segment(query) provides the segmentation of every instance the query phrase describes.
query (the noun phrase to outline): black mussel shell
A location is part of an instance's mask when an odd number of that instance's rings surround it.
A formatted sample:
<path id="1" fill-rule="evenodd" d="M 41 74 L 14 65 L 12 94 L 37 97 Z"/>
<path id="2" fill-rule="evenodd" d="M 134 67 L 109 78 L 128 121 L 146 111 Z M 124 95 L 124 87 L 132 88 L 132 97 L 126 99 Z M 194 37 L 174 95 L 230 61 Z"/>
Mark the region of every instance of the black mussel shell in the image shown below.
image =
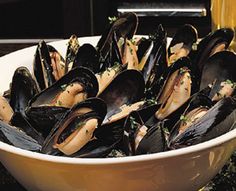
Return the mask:
<path id="1" fill-rule="evenodd" d="M 38 87 L 35 81 L 32 77 L 30 72 L 29 71 L 26 67 L 20 67 L 15 70 L 12 80 L 10 95 L 10 105 L 15 113 L 18 112 L 24 114 L 25 114 L 25 109 L 28 105 L 28 103 L 39 91 Z"/>
<path id="2" fill-rule="evenodd" d="M 224 93 L 220 93 L 220 89 L 221 91 L 223 84 L 221 83 L 225 83 L 228 84 L 232 86 L 232 91 L 231 95 L 235 94 L 235 88 L 236 76 L 234 72 L 236 71 L 236 64 L 235 66 L 236 60 L 236 56 L 233 52 L 227 51 L 223 51 L 216 53 L 209 58 L 203 68 L 201 80 L 200 89 L 203 89 L 207 87 L 211 84 L 212 84 L 211 90 L 209 93 L 210 98 L 216 98 L 213 96 L 217 96 L 217 94 L 221 94 L 223 95 L 218 95 L 218 97 L 224 97 L 227 95 L 226 91 L 224 95 Z"/>
<path id="3" fill-rule="evenodd" d="M 27 116 L 21 113 L 14 113 L 10 122 L 11 125 L 16 127 L 20 130 L 27 134 L 29 136 L 36 140 L 40 145 L 42 145 L 44 141 L 44 137 L 43 136 L 31 122 L 30 124 L 30 121 Z"/>
<path id="4" fill-rule="evenodd" d="M 198 67 L 200 71 L 201 72 L 205 64 L 205 61 L 213 54 L 214 54 L 216 48 L 223 44 L 224 46 L 220 49 L 227 49 L 229 46 L 234 36 L 234 30 L 230 28 L 223 28 L 219 29 L 210 33 L 201 40 L 197 46 L 197 50 L 191 52 L 190 57 L 193 63 L 198 66 Z"/>
<path id="5" fill-rule="evenodd" d="M 174 47 L 178 45 L 181 45 L 180 49 L 181 48 L 187 49 L 186 50 L 186 56 L 191 52 L 193 44 L 197 41 L 198 37 L 197 30 L 193 26 L 189 24 L 185 24 L 185 25 L 178 29 L 174 36 L 173 37 L 168 48 L 168 52 L 169 62 L 170 62 L 169 64 L 173 63 L 172 59 L 170 59 L 170 56 L 175 52 Z M 174 63 L 176 60 L 175 58 Z M 181 43 L 183 44 L 180 44 Z"/>
<path id="6" fill-rule="evenodd" d="M 175 62 L 164 72 L 160 78 L 161 78 L 159 84 L 159 88 L 160 88 L 159 92 L 157 96 L 157 100 L 159 98 L 163 91 L 164 87 L 171 75 L 172 74 L 176 71 L 180 69 L 185 67 L 189 69 L 187 70 L 190 72 L 192 84 L 192 90 L 193 90 L 191 94 L 193 94 L 199 91 L 199 82 L 198 82 L 200 78 L 199 73 L 197 69 L 193 64 L 189 58 L 187 57 L 182 57 Z"/>
<path id="7" fill-rule="evenodd" d="M 181 120 L 176 124 L 176 126 L 171 134 L 169 138 L 168 147 L 172 149 L 174 149 L 188 146 L 197 144 L 211 139 L 219 136 L 227 132 L 232 129 L 233 126 L 235 121 L 235 115 L 236 103 L 235 99 L 231 97 L 226 97 L 228 98 L 224 98 L 219 101 L 213 106 L 200 118 L 194 122 L 186 129 L 183 132 L 179 133 L 178 126 L 180 124 Z"/>
<path id="8" fill-rule="evenodd" d="M 165 76 L 163 81 L 161 85 L 161 89 L 157 98 L 157 102 L 161 104 L 160 108 L 159 109 L 156 113 L 156 115 L 157 119 L 161 120 L 167 118 L 172 114 L 176 112 L 190 97 L 192 95 L 198 91 L 199 90 L 197 82 L 198 76 L 195 72 L 194 68 L 190 61 L 187 57 L 182 57 L 170 66 L 168 71 L 162 76 Z M 182 98 L 179 97 L 181 92 Z M 179 88 L 179 90 L 178 91 L 175 89 Z M 169 109 L 172 108 L 172 111 Z M 185 97 L 182 96 L 185 95 Z M 175 75 L 174 77 L 172 76 Z M 184 90 L 184 95 L 183 93 Z"/>
<path id="9" fill-rule="evenodd" d="M 106 157 L 112 150 L 112 149 L 116 148 L 116 146 L 119 142 L 119 141 L 112 143 L 107 142 L 97 139 L 99 140 L 93 140 L 91 141 L 87 144 L 80 150 L 72 155 L 71 156 L 71 157 L 80 158 L 99 158 Z"/>
<path id="10" fill-rule="evenodd" d="M 102 58 L 102 57 L 99 58 L 100 68 L 100 72 L 102 72 L 108 69 L 109 68 L 110 68 L 117 64 L 117 63 L 121 65 L 122 63 L 121 53 L 119 47 L 118 48 L 117 38 L 115 32 L 114 32 L 112 36 L 112 40 L 110 45 L 110 49 L 107 54 L 106 58 Z M 128 65 L 122 64 L 126 66 Z"/>
<path id="11" fill-rule="evenodd" d="M 138 19 L 135 13 L 123 13 L 125 14 L 121 14 L 114 22 L 110 23 L 109 27 L 105 30 L 97 44 L 97 50 L 99 51 L 102 58 L 105 59 L 109 53 L 111 45 L 112 45 L 112 39 L 115 32 L 117 40 L 118 42 L 121 37 L 125 39 L 126 38 L 131 39 L 135 33 L 137 28 L 138 20 Z"/>
<path id="12" fill-rule="evenodd" d="M 77 104 L 68 111 L 65 114 L 56 124 L 48 136 L 45 141 L 42 149 L 42 153 L 57 155 L 62 153 L 58 149 L 53 147 L 54 144 L 59 142 L 63 142 L 74 132 L 82 125 L 88 120 L 90 119 L 94 119 L 94 118 L 98 120 L 98 124 L 96 129 L 94 130 L 96 131 L 100 126 L 106 113 L 106 104 L 101 99 L 97 98 L 90 98 L 86 100 Z M 83 110 L 84 108 L 88 108 L 90 110 Z M 95 132 L 93 132 L 93 137 L 95 133 Z"/>
<path id="13" fill-rule="evenodd" d="M 164 133 L 162 127 L 161 122 L 155 124 L 151 127 L 146 127 L 145 122 L 138 113 L 138 112 L 133 111 L 127 118 L 125 122 L 124 128 L 125 128 L 124 132 L 123 143 L 123 149 L 127 156 L 128 155 L 137 155 L 154 153 L 161 152 L 165 150 L 166 150 L 166 142 Z"/>
<path id="14" fill-rule="evenodd" d="M 36 107 L 41 105 L 50 104 L 51 101 L 57 96 L 59 92 L 63 91 L 64 86 L 77 81 L 83 85 L 85 90 L 83 91 L 87 92 L 89 98 L 90 97 L 94 97 L 97 95 L 98 89 L 98 83 L 96 78 L 94 74 L 89 69 L 81 67 L 79 67 L 70 71 L 64 76 L 59 80 L 51 86 L 38 94 L 35 96 L 33 98 L 30 102 L 29 106 L 32 107 Z"/>
<path id="15" fill-rule="evenodd" d="M 54 76 L 53 75 L 53 69 L 51 65 L 51 60 L 49 52 L 48 47 L 45 41 L 40 41 L 38 44 L 36 51 L 34 60 L 33 65 L 33 74 L 38 85 L 40 89 L 40 90 L 44 90 L 46 88 L 50 86 L 56 81 Z"/>
<path id="16" fill-rule="evenodd" d="M 72 68 L 79 67 L 84 67 L 89 69 L 95 73 L 98 73 L 100 70 L 99 55 L 96 49 L 90 44 L 86 44 L 88 43 L 81 45 L 78 50 L 72 66 Z"/>
<path id="17" fill-rule="evenodd" d="M 16 69 L 12 79 L 11 89 L 10 100 L 10 104 L 14 112 L 14 114 L 10 122 L 10 124 L 19 128 L 27 134 L 36 140 L 40 143 L 44 142 L 42 137 L 30 123 L 25 113 L 25 110 L 28 105 L 29 102 L 35 94 L 36 95 L 39 91 L 39 90 L 36 84 L 29 71 L 26 67 L 20 67 Z"/>
<path id="18" fill-rule="evenodd" d="M 27 108 L 26 113 L 28 120 L 37 131 L 41 133 L 44 138 L 46 138 L 50 132 L 52 128 L 56 123 L 58 121 L 59 121 L 66 111 L 68 111 L 68 108 L 55 106 L 41 106 L 37 107 L 31 107 Z"/>
<path id="19" fill-rule="evenodd" d="M 53 71 L 53 73 L 52 73 L 56 81 L 60 79 L 61 77 L 65 75 L 65 69 L 66 65 L 65 60 L 61 54 L 51 45 L 47 45 L 49 53 L 51 60 L 51 64 Z"/>
<path id="20" fill-rule="evenodd" d="M 176 124 L 180 119 L 182 117 L 188 112 L 192 110 L 197 107 L 202 106 L 208 107 L 209 108 L 213 106 L 213 102 L 211 100 L 207 95 L 202 92 L 198 92 L 194 94 L 193 94 L 182 106 L 178 108 L 175 112 L 171 113 L 165 121 L 165 126 L 169 131 L 173 131 L 173 129 Z"/>
<path id="21" fill-rule="evenodd" d="M 13 126 L 11 126 L 1 121 L 0 122 L 0 141 L 1 141 L 19 148 L 28 150 L 33 151 L 40 151 L 41 147 L 41 146 L 36 140 L 29 136 L 24 133 L 24 132 Z"/>
<path id="22" fill-rule="evenodd" d="M 142 70 L 142 74 L 143 74 L 146 85 L 146 89 L 151 89 L 152 93 L 154 88 L 152 88 L 156 81 L 157 81 L 167 68 L 166 55 L 166 54 L 167 32 L 163 29 L 162 25 L 159 25 L 157 29 L 154 33 L 155 34 L 150 35 L 148 41 L 151 41 L 150 45 L 145 53 L 143 57 L 140 61 L 142 64 L 144 58 L 147 56 L 147 59 Z"/>
<path id="23" fill-rule="evenodd" d="M 70 71 L 64 76 L 51 86 L 38 94 L 32 98 L 27 109 L 26 108 L 26 113 L 30 120 L 41 133 L 45 136 L 47 136 L 53 126 L 68 109 L 67 107 L 49 105 L 58 94 L 63 91 L 63 87 L 66 85 L 77 81 L 82 84 L 89 97 L 95 97 L 98 91 L 98 83 L 96 78 L 94 74 L 89 70 L 85 68 L 79 67 Z"/>
<path id="24" fill-rule="evenodd" d="M 120 110 L 120 107 L 125 104 L 129 105 L 138 101 L 142 98 L 143 98 L 145 84 L 144 86 L 144 81 L 143 77 L 141 73 L 135 70 L 125 70 L 117 75 L 113 80 L 108 86 L 98 97 L 105 101 L 107 105 L 107 114 L 105 118 L 105 119 L 117 112 L 117 110 Z"/>
<path id="25" fill-rule="evenodd" d="M 151 102 L 148 99 L 147 101 L 143 101 L 142 103 L 137 110 L 130 110 L 129 113 L 128 113 L 120 118 L 111 122 L 108 120 L 104 120 L 101 126 L 95 133 L 95 137 L 97 137 L 97 138 L 105 141 L 106 142 L 112 142 L 112 143 L 120 141 L 122 139 L 124 132 L 124 124 L 128 115 L 133 112 L 135 111 L 136 112 L 141 116 L 143 121 L 147 121 L 155 112 L 158 108 L 160 106 L 155 103 Z"/>

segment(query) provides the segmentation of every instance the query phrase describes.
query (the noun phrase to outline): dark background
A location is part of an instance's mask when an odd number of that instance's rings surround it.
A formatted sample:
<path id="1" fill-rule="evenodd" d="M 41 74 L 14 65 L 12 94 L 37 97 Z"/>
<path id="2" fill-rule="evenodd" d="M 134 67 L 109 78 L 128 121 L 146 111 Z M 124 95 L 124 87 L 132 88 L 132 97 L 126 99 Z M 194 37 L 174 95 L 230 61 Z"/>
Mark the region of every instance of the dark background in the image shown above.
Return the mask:
<path id="1" fill-rule="evenodd" d="M 201 5 L 205 6 L 207 10 L 207 15 L 202 17 L 196 16 L 185 17 L 177 16 L 164 16 L 156 17 L 152 16 L 142 17 L 140 19 L 138 34 L 147 34 L 157 27 L 157 25 L 161 22 L 170 34 L 177 28 L 183 24 L 187 23 L 192 24 L 199 30 L 201 36 L 207 34 L 210 30 L 210 25 L 209 0 L 158 0 L 154 1 L 146 0 L 148 1 L 140 0 L 128 0 L 124 1 L 120 0 L 0 0 L 0 39 L 5 38 L 68 38 L 71 34 L 75 34 L 79 36 L 98 35 L 102 33 L 104 28 L 108 21 L 108 16 L 117 15 L 117 8 L 124 5 L 134 7 L 134 5 L 138 5 L 140 7 L 144 7 L 148 5 L 159 4 L 156 6 L 165 6 L 172 7 L 176 6 L 181 7 L 189 7 Z"/>

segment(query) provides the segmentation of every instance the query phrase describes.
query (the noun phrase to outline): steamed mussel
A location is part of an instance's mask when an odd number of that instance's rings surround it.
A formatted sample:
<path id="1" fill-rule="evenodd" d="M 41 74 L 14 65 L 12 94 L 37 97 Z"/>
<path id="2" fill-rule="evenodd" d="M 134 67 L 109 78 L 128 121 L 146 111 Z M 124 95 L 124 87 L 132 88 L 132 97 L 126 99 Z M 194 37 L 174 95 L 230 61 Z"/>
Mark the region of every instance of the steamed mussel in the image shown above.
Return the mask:
<path id="1" fill-rule="evenodd" d="M 179 28 L 167 46 L 167 32 L 161 24 L 157 26 L 153 33 L 148 36 L 134 36 L 138 26 L 138 16 L 134 13 L 125 13 L 112 20 L 107 28 L 95 46 L 89 43 L 81 44 L 75 34 L 69 39 L 65 57 L 51 45 L 41 40 L 36 48 L 32 73 L 25 67 L 16 68 L 9 91 L 0 97 L 0 140 L 20 148 L 52 155 L 75 157 L 112 157 L 114 152 L 121 153 L 121 156 L 129 156 L 161 152 L 197 144 L 219 136 L 235 128 L 235 117 L 236 99 L 235 95 L 236 81 L 234 73 L 235 69 L 236 54 L 227 49 L 234 36 L 233 30 L 225 28 L 208 34 L 207 36 L 200 40 L 196 29 L 192 25 L 187 24 Z"/>
<path id="2" fill-rule="evenodd" d="M 38 131 L 42 133 L 45 138 L 55 123 L 56 123 L 68 108 L 70 108 L 74 105 L 90 97 L 96 97 L 98 90 L 98 84 L 97 80 L 95 76 L 91 71 L 86 68 L 78 67 L 72 70 L 71 70 L 59 80 L 51 86 L 45 89 L 31 99 L 26 110 L 26 114 L 30 120 L 34 123 Z"/>

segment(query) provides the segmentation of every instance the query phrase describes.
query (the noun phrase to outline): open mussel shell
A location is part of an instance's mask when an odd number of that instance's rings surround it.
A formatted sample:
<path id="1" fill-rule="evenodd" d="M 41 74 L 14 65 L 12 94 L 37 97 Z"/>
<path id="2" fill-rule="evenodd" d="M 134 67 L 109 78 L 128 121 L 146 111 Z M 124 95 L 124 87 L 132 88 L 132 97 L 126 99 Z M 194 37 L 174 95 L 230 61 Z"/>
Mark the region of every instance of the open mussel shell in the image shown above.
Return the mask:
<path id="1" fill-rule="evenodd" d="M 14 112 L 8 101 L 4 96 L 0 96 L 0 121 L 5 121 L 3 122 L 9 123 L 12 118 L 12 117 L 14 113 Z"/>
<path id="2" fill-rule="evenodd" d="M 160 127 L 161 123 L 156 124 L 151 127 L 145 125 L 145 122 L 138 112 L 134 111 L 127 118 L 125 122 L 124 127 L 123 148 L 126 155 L 137 155 L 144 154 L 161 152 L 165 150 L 166 148 L 166 142 L 163 130 L 161 126 Z"/>
<path id="3" fill-rule="evenodd" d="M 34 128 L 30 123 L 25 113 L 25 110 L 28 105 L 29 102 L 35 94 L 36 95 L 39 91 L 39 90 L 36 83 L 32 77 L 30 72 L 29 71 L 26 67 L 20 67 L 15 70 L 12 80 L 10 98 L 10 105 L 13 110 L 14 113 L 11 119 L 10 124 L 19 128 L 27 134 L 36 140 L 40 143 L 44 142 L 42 137 Z"/>
<path id="4" fill-rule="evenodd" d="M 61 54 L 51 45 L 47 45 L 49 53 L 51 60 L 51 64 L 53 71 L 52 73 L 56 81 L 60 79 L 60 78 L 66 74 L 65 69 L 66 65 L 65 60 Z"/>
<path id="5" fill-rule="evenodd" d="M 166 118 L 180 107 L 189 99 L 191 95 L 198 91 L 198 86 L 197 81 L 198 75 L 196 75 L 194 68 L 190 61 L 187 57 L 184 57 L 179 59 L 173 64 L 171 66 L 167 72 L 164 78 L 163 84 L 158 96 L 157 101 L 157 102 L 161 104 L 161 106 L 155 114 L 157 119 L 162 120 Z"/>
<path id="6" fill-rule="evenodd" d="M 220 29 L 219 29 L 210 33 L 201 40 L 197 46 L 197 50 L 191 52 L 190 57 L 193 63 L 198 66 L 198 67 L 200 71 L 201 72 L 205 64 L 205 61 L 212 55 L 217 52 L 224 50 L 226 50 L 229 46 L 234 36 L 234 30 L 230 28 L 222 28 Z"/>
<path id="7" fill-rule="evenodd" d="M 228 51 L 221 51 L 211 56 L 206 62 L 206 63 L 203 68 L 201 80 L 200 89 L 203 89 L 210 85 L 212 86 L 209 95 L 212 100 L 217 101 L 222 98 L 228 96 L 232 95 L 231 96 L 235 94 L 235 89 L 236 77 L 235 73 L 236 69 L 236 57 L 235 53 Z"/>
<path id="8" fill-rule="evenodd" d="M 126 13 L 122 14 L 114 21 L 112 21 L 108 27 L 102 35 L 96 46 L 98 51 L 103 59 L 106 59 L 107 55 L 108 55 L 111 48 L 110 48 L 112 44 L 112 39 L 115 32 L 117 40 L 118 42 L 121 37 L 124 39 L 129 38 L 127 39 L 131 39 L 136 32 L 138 22 L 138 18 L 135 13 L 129 12 L 131 13 Z"/>
<path id="9" fill-rule="evenodd" d="M 168 48 L 168 60 L 169 64 L 171 64 L 181 57 L 186 57 L 191 52 L 193 44 L 197 41 L 198 37 L 197 30 L 193 26 L 189 24 L 185 24 L 185 25 L 178 29 L 174 36 L 173 37 Z"/>
<path id="10" fill-rule="evenodd" d="M 120 111 L 120 107 L 124 105 L 129 105 L 134 103 L 140 100 L 143 98 L 144 92 L 144 88 L 145 86 L 143 77 L 141 73 L 136 70 L 125 70 L 117 75 L 113 80 L 107 87 L 98 97 L 104 100 L 107 105 L 107 114 L 105 118 L 105 120 L 116 113 Z"/>
<path id="11" fill-rule="evenodd" d="M 95 132 L 95 136 L 100 139 L 105 141 L 106 142 L 110 142 L 114 143 L 121 140 L 123 136 L 124 132 L 124 124 L 128 115 L 133 112 L 135 111 L 141 116 L 143 121 L 147 121 L 155 112 L 158 109 L 159 105 L 150 101 L 151 100 L 146 100 L 148 101 L 141 101 L 130 105 L 130 109 L 129 107 L 127 111 L 126 109 L 125 111 L 121 109 L 118 113 L 111 117 L 110 119 L 104 120 L 100 128 Z M 136 105 L 134 109 L 132 105 Z"/>
<path id="12" fill-rule="evenodd" d="M 77 53 L 73 62 L 72 68 L 79 67 L 84 67 L 89 69 L 95 73 L 97 73 L 101 70 L 100 69 L 99 55 L 96 49 L 90 44 L 86 43 L 79 47 Z"/>
<path id="13" fill-rule="evenodd" d="M 40 89 L 41 90 L 43 90 L 48 87 L 52 85 L 56 80 L 53 74 L 53 69 L 49 52 L 48 47 L 45 41 L 40 41 L 38 44 L 35 55 L 33 65 L 33 74 L 36 81 L 37 82 Z"/>
<path id="14" fill-rule="evenodd" d="M 16 127 L 12 126 L 9 125 L 4 122 L 0 121 L 0 141 L 1 141 L 19 148 L 28 150 L 33 151 L 40 151 L 41 147 L 41 146 L 37 141 L 20 130 Z"/>
<path id="15" fill-rule="evenodd" d="M 26 111 L 26 113 L 29 118 L 33 123 L 38 130 L 46 137 L 52 127 L 68 109 L 78 102 L 85 100 L 88 97 L 95 97 L 98 91 L 98 84 L 97 80 L 95 76 L 91 71 L 86 68 L 79 67 L 70 71 L 59 80 L 51 86 L 38 94 L 32 98 Z M 82 93 L 83 94 L 81 99 L 75 99 L 77 95 Z M 77 91 L 77 87 L 79 83 L 79 87 L 83 87 L 81 91 Z M 73 91 L 75 93 L 72 96 Z M 75 86 L 72 84 L 77 84 Z M 69 103 L 66 101 L 69 100 Z"/>
<path id="16" fill-rule="evenodd" d="M 77 36 L 73 34 L 74 35 L 71 35 L 70 39 L 69 39 L 67 48 L 66 52 L 65 65 L 65 73 L 67 73 L 70 69 L 71 66 L 69 65 L 72 65 L 74 61 L 78 51 L 79 47 L 80 47 L 79 42 Z"/>
<path id="17" fill-rule="evenodd" d="M 231 97 L 227 97 L 222 99 L 209 109 L 205 107 L 199 107 L 194 110 L 193 114 L 195 115 L 194 120 L 188 121 L 189 120 L 183 122 L 183 119 L 180 119 L 170 136 L 169 138 L 168 147 L 174 149 L 188 146 L 197 144 L 211 139 L 219 136 L 225 133 L 234 128 L 236 103 L 235 99 Z M 181 123 L 183 127 L 185 124 L 189 127 L 180 129 L 181 127 Z"/>
<path id="18" fill-rule="evenodd" d="M 39 91 L 38 87 L 35 81 L 32 77 L 30 72 L 29 71 L 26 67 L 20 67 L 15 70 L 15 71 L 12 79 L 10 95 L 10 104 L 14 112 L 17 112 L 24 113 L 29 101 L 31 100 L 33 96 L 37 94 Z"/>
<path id="19" fill-rule="evenodd" d="M 149 47 L 148 47 L 140 60 L 139 66 L 144 67 L 140 69 L 144 77 L 146 88 L 149 92 L 151 94 L 156 95 L 156 83 L 158 83 L 161 76 L 167 68 L 168 66 L 166 60 L 166 52 L 167 34 L 165 30 L 163 29 L 162 25 L 159 25 L 157 29 L 154 33 L 154 34 L 150 35 L 148 39 L 144 40 L 139 44 L 142 44 L 142 42 L 149 41 L 150 43 Z M 138 48 L 138 51 L 142 51 L 142 46 Z"/>
<path id="20" fill-rule="evenodd" d="M 94 134 L 97 128 L 99 128 L 105 116 L 106 112 L 106 105 L 101 99 L 95 98 L 91 98 L 77 104 L 68 111 L 65 114 L 57 123 L 48 136 L 45 141 L 42 151 L 43 153 L 57 155 L 62 152 L 66 155 L 71 155 L 75 153 L 85 146 L 90 141 L 95 138 Z"/>

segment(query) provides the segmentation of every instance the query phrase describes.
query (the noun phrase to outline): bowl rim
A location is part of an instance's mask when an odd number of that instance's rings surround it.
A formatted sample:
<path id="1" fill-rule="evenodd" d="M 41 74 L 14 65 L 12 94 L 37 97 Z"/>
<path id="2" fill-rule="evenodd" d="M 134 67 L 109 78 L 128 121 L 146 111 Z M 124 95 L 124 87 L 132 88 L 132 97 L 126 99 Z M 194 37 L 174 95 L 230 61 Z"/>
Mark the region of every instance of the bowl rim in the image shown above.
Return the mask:
<path id="1" fill-rule="evenodd" d="M 149 161 L 168 158 L 177 157 L 184 155 L 191 154 L 202 151 L 219 146 L 225 143 L 235 140 L 235 145 L 231 145 L 236 149 L 236 129 L 234 129 L 229 132 L 220 136 L 205 142 L 179 149 L 162 152 L 158 153 L 148 154 L 133 156 L 128 156 L 116 158 L 76 158 L 61 156 L 55 156 L 26 150 L 16 147 L 0 141 L 0 150 L 21 156 L 33 159 L 51 162 L 58 163 L 74 164 L 87 165 L 105 165 L 114 164 L 131 163 L 138 162 Z"/>
<path id="2" fill-rule="evenodd" d="M 128 156 L 116 158 L 76 158 L 61 156 L 55 156 L 26 150 L 16 147 L 0 141 L 0 153 L 1 150 L 24 157 L 33 159 L 38 160 L 56 163 L 72 164 L 89 165 L 104 165 L 115 164 L 130 163 L 147 161 L 158 160 L 169 158 L 178 157 L 189 154 L 193 154 L 199 152 L 223 145 L 225 143 L 235 141 L 233 147 L 234 151 L 236 148 L 236 128 L 224 134 L 205 142 L 179 149 L 162 152 L 158 153 L 146 154 L 134 156 Z"/>
<path id="3" fill-rule="evenodd" d="M 205 142 L 179 149 L 173 150 L 157 153 L 140 155 L 134 156 L 130 156 L 115 158 L 76 158 L 61 156 L 54 156 L 36 152 L 25 150 L 8 144 L 0 141 L 0 151 L 3 151 L 18 155 L 20 156 L 38 160 L 46 161 L 56 163 L 76 164 L 85 165 L 102 165 L 119 164 L 139 162 L 155 160 L 175 157 L 185 155 L 202 151 L 215 147 L 222 145 L 225 143 L 235 141 L 233 146 L 235 151 L 236 147 L 236 129 L 234 129 L 220 136 Z M 36 48 L 36 44 L 27 48 L 21 49 L 0 57 L 0 61 L 3 57 L 5 58 L 23 50 L 31 48 Z M 79 39 L 86 40 L 90 38 L 94 38 L 94 39 L 98 40 L 99 36 L 85 36 L 83 37 L 78 37 Z M 67 42 L 68 38 L 48 43 L 53 45 L 59 42 Z M 143 35 L 136 35 L 141 37 L 145 35 Z M 0 159 L 1 161 L 1 156 Z"/>

